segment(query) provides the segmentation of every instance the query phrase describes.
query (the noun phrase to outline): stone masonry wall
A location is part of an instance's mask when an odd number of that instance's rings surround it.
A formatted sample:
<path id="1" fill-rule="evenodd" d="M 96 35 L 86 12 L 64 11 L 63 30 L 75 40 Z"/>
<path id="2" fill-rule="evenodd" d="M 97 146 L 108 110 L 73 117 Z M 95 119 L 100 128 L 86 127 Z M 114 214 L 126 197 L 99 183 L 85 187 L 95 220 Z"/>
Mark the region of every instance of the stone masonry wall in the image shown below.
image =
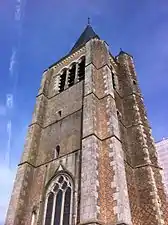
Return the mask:
<path id="1" fill-rule="evenodd" d="M 120 91 L 119 95 L 123 105 L 122 119 L 122 123 L 126 128 L 127 131 L 124 136 L 128 143 L 128 147 L 129 155 L 131 155 L 131 159 L 129 162 L 126 160 L 127 164 L 126 169 L 128 188 L 129 197 L 130 201 L 132 218 L 133 224 L 167 224 L 167 213 L 165 209 L 166 207 L 166 201 L 165 197 L 163 193 L 163 187 L 160 175 L 161 168 L 158 167 L 156 151 L 155 150 L 153 139 L 151 135 L 151 129 L 148 122 L 143 102 L 143 100 L 138 84 L 132 59 L 129 55 L 123 53 L 118 56 L 117 61 L 119 64 L 118 80 L 119 80 Z M 156 176 L 154 171 L 157 171 L 158 177 Z M 160 182 L 159 188 L 157 187 Z"/>
<path id="2" fill-rule="evenodd" d="M 110 67 L 108 49 L 104 41 L 94 39 L 86 44 L 86 68 L 84 96 L 83 119 L 82 159 L 81 188 L 81 197 L 80 224 L 87 224 L 95 223 L 100 224 L 131 224 L 131 218 L 128 195 L 125 170 L 124 165 L 124 157 L 120 137 L 121 139 L 116 106 L 114 98 L 114 92 Z"/>
<path id="3" fill-rule="evenodd" d="M 72 224 L 76 224 L 79 219 L 79 200 L 80 161 L 81 139 L 82 109 L 83 81 L 77 83 L 73 86 L 59 94 L 55 87 L 55 76 L 59 75 L 58 72 L 63 68 L 79 58 L 85 53 L 85 48 L 83 48 L 64 59 L 56 65 L 44 72 L 42 79 L 40 88 L 37 97 L 31 125 L 29 127 L 24 150 L 20 164 L 18 168 L 17 174 L 14 187 L 12 194 L 6 221 L 5 225 L 30 225 L 33 209 L 36 208 L 36 225 L 42 225 L 44 211 L 45 193 L 47 186 L 51 179 L 59 173 L 67 173 L 71 176 L 74 183 L 72 220 Z M 55 151 L 56 145 L 60 145 L 60 153 L 59 158 L 55 158 Z"/>
<path id="4" fill-rule="evenodd" d="M 73 223 L 71 224 L 76 224 L 77 220 L 78 197 L 79 196 L 78 191 L 79 193 L 78 187 L 79 173 L 79 169 L 80 151 L 79 151 L 72 153 L 68 154 L 65 156 L 55 160 L 47 164 L 39 166 L 40 167 L 36 168 L 33 176 L 31 188 L 29 194 L 28 203 L 27 201 L 26 210 L 24 216 L 24 225 L 30 225 L 31 221 L 31 215 L 34 208 L 36 208 L 36 212 L 38 216 L 37 221 L 37 225 L 42 225 L 44 220 L 44 211 L 46 195 L 47 188 L 53 178 L 54 179 L 58 174 L 63 173 L 67 173 L 71 176 L 74 183 L 73 205 L 74 205 L 72 217 L 73 219 Z"/>

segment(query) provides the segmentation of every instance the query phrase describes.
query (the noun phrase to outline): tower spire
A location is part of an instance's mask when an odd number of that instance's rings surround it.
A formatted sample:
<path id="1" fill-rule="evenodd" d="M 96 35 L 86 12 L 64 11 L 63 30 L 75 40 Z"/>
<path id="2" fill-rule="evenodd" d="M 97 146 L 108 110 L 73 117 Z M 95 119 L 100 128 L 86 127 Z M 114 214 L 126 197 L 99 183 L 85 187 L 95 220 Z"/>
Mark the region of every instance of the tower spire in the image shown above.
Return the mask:
<path id="1" fill-rule="evenodd" d="M 90 23 L 90 17 L 88 17 L 88 25 L 92 25 Z"/>
<path id="2" fill-rule="evenodd" d="M 88 17 L 88 23 L 85 29 L 81 35 L 80 35 L 79 39 L 78 39 L 73 47 L 70 52 L 72 53 L 72 52 L 88 42 L 90 39 L 98 37 L 96 38 L 100 39 L 99 37 L 95 32 L 92 27 L 90 23 L 90 17 Z"/>

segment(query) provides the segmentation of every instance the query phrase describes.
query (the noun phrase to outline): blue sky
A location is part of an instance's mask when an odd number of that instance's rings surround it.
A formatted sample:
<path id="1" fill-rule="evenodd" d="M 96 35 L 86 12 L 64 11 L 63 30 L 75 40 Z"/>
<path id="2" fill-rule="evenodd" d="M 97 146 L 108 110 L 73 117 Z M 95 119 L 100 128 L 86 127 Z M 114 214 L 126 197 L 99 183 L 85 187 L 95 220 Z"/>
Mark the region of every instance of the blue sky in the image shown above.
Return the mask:
<path id="1" fill-rule="evenodd" d="M 140 86 L 144 97 L 149 119 L 153 130 L 153 134 L 156 141 L 168 136 L 168 129 L 166 117 L 168 114 L 168 105 L 167 101 L 168 91 L 168 65 L 167 61 L 168 57 L 168 0 L 143 0 L 139 1 L 125 0 L 120 0 L 116 1 L 112 0 L 64 0 L 60 1 L 52 0 L 47 1 L 43 0 L 20 0 L 22 5 L 20 9 L 20 19 L 15 19 L 16 7 L 19 0 L 0 1 L 0 57 L 1 61 L 0 66 L 1 72 L 0 95 L 0 169 L 2 172 L 0 176 L 2 190 L 0 197 L 2 200 L 0 204 L 0 222 L 4 220 L 4 216 L 8 201 L 11 189 L 16 166 L 18 164 L 23 147 L 27 127 L 30 123 L 36 95 L 39 87 L 42 73 L 46 68 L 63 56 L 68 52 L 87 24 L 87 16 L 91 17 L 92 26 L 102 39 L 106 40 L 110 47 L 113 55 L 117 55 L 120 48 L 128 52 L 134 56 Z M 10 119 L 12 122 L 12 131 L 10 153 L 10 163 L 4 159 L 6 154 L 8 141 L 7 124 Z M 6 94 L 13 94 L 13 107 L 10 109 L 6 107 Z M 9 70 L 12 54 L 12 50 L 15 54 L 15 63 L 13 67 L 12 76 Z"/>

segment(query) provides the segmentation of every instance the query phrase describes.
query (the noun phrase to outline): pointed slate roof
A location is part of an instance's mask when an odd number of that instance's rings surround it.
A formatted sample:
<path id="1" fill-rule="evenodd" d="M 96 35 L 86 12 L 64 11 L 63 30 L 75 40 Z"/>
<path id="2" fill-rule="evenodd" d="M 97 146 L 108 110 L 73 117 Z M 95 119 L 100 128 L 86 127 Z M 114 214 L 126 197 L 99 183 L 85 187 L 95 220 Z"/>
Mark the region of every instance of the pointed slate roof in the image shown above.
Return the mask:
<path id="1" fill-rule="evenodd" d="M 54 63 L 50 66 L 48 67 L 51 68 L 58 63 L 64 59 L 77 50 L 87 43 L 87 42 L 93 38 L 97 38 L 100 39 L 100 38 L 95 32 L 91 26 L 89 22 L 88 24 L 83 32 L 79 38 L 76 42 L 75 44 L 69 53 L 65 56 L 56 62 Z"/>
<path id="2" fill-rule="evenodd" d="M 100 39 L 99 37 L 94 31 L 90 24 L 88 24 L 83 32 L 79 38 L 76 42 L 72 49 L 71 49 L 70 53 L 74 52 L 75 51 L 85 44 L 91 39 L 93 38 L 97 38 Z"/>
<path id="3" fill-rule="evenodd" d="M 133 58 L 133 56 L 127 52 L 123 51 L 120 47 L 120 52 L 119 53 L 115 58 L 119 57 L 120 55 L 124 55 L 124 54 L 128 55 L 128 56 Z"/>

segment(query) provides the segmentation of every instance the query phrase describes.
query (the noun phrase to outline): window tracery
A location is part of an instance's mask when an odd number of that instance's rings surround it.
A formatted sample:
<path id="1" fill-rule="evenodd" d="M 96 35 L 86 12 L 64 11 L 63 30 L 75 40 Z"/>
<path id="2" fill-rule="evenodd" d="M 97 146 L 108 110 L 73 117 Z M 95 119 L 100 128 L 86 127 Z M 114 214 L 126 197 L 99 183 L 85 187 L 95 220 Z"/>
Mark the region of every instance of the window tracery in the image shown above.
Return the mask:
<path id="1" fill-rule="evenodd" d="M 49 187 L 48 189 L 46 201 L 45 206 L 45 216 L 44 225 L 69 225 L 70 223 L 71 217 L 72 211 L 71 213 L 72 199 L 72 182 L 70 178 L 66 174 L 62 174 L 56 177 L 56 178 Z"/>

